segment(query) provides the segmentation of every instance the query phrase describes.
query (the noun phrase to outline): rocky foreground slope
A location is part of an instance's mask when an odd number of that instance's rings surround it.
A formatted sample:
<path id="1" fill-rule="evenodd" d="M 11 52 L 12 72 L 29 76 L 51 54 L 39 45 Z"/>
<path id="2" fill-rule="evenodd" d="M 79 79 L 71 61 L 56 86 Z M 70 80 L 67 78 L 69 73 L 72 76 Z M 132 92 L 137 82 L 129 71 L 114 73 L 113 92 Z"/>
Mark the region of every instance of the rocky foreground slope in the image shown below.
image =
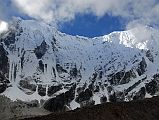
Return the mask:
<path id="1" fill-rule="evenodd" d="M 58 31 L 50 25 L 32 20 L 24 20 L 16 19 L 11 22 L 7 31 L 0 33 L 0 94 L 6 96 L 14 101 L 19 100 L 28 102 L 33 100 L 37 100 L 41 106 L 50 111 L 63 111 L 64 106 L 70 109 L 104 103 L 105 102 L 114 102 L 138 100 L 158 95 L 159 87 L 159 40 L 159 34 L 158 30 L 148 27 L 144 27 L 144 29 L 136 28 L 128 31 L 116 32 L 104 36 L 93 38 L 88 38 L 84 37 L 67 35 Z"/>
<path id="2" fill-rule="evenodd" d="M 159 120 L 159 97 L 154 97 L 154 98 L 137 101 L 127 102 L 109 103 L 105 103 L 100 105 L 84 108 L 80 109 L 76 109 L 76 110 L 63 113 L 53 113 L 49 115 L 45 116 L 41 116 L 32 118 L 24 119 L 25 120 Z"/>

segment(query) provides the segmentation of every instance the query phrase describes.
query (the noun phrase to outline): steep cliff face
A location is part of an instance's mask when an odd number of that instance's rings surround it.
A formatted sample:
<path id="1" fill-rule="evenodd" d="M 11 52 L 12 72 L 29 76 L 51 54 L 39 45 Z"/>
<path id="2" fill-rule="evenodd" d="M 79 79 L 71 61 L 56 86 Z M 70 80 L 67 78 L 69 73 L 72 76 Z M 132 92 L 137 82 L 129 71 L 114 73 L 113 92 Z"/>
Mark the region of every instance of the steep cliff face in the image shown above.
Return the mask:
<path id="1" fill-rule="evenodd" d="M 128 101 L 135 99 L 142 99 L 146 97 L 150 97 L 158 94 L 159 66 L 158 62 L 159 58 L 159 50 L 158 48 L 159 44 L 158 40 L 159 36 L 157 30 L 151 28 L 145 27 L 145 29 L 151 31 L 151 39 L 140 40 L 135 36 L 139 29 L 136 28 L 132 30 L 120 32 L 114 32 L 108 35 L 94 38 L 89 38 L 77 36 L 70 36 L 60 32 L 48 25 L 36 21 L 26 20 L 16 20 L 10 23 L 8 31 L 0 34 L 1 43 L 0 48 L 0 92 L 13 100 L 19 99 L 25 101 L 37 100 L 39 101 L 46 100 L 43 105 L 47 109 L 51 111 L 62 111 L 65 105 L 72 109 L 79 107 L 102 103 L 105 102 Z"/>

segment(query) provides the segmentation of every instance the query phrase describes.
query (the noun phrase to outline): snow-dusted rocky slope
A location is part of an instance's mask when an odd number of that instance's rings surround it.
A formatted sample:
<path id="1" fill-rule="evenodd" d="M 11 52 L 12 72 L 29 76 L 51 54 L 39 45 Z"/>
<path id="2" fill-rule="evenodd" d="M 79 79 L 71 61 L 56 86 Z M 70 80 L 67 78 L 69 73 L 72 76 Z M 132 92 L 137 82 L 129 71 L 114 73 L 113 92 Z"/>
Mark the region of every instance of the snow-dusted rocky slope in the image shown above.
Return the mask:
<path id="1" fill-rule="evenodd" d="M 58 31 L 47 24 L 31 20 L 21 20 L 17 19 L 10 23 L 9 28 L 7 32 L 0 33 L 0 41 L 1 39 L 0 48 L 0 93 L 14 100 L 19 99 L 25 101 L 37 100 L 40 101 L 45 100 L 47 101 L 43 104 L 45 109 L 52 111 L 58 111 L 62 110 L 65 104 L 73 109 L 80 107 L 95 104 L 99 104 L 104 102 L 127 101 L 135 99 L 142 99 L 146 97 L 150 97 L 158 94 L 159 84 L 159 31 L 147 26 L 142 32 L 137 28 L 128 31 L 114 32 L 108 35 L 94 38 L 88 38 L 84 37 L 67 35 Z"/>

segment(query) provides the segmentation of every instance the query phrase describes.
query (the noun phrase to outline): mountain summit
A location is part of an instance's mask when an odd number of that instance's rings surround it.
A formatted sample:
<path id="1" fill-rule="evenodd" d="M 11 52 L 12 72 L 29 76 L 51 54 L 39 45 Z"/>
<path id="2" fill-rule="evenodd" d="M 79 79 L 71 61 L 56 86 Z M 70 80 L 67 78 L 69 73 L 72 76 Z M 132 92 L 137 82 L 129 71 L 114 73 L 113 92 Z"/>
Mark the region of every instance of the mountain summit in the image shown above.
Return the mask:
<path id="1" fill-rule="evenodd" d="M 46 109 L 50 111 L 62 111 L 65 105 L 70 109 L 74 109 L 80 107 L 109 102 L 128 101 L 142 99 L 156 95 L 158 95 L 159 87 L 159 40 L 158 42 L 159 35 L 158 31 L 150 27 L 135 28 L 131 30 L 118 32 L 114 32 L 108 35 L 94 38 L 90 38 L 78 36 L 72 36 L 60 32 L 51 26 L 43 23 L 32 20 L 23 20 L 17 19 L 10 23 L 7 31 L 0 33 L 0 93 L 8 97 L 13 100 L 18 100 L 27 101 L 38 100 L 44 107 Z M 42 99 L 46 102 L 41 103 Z"/>

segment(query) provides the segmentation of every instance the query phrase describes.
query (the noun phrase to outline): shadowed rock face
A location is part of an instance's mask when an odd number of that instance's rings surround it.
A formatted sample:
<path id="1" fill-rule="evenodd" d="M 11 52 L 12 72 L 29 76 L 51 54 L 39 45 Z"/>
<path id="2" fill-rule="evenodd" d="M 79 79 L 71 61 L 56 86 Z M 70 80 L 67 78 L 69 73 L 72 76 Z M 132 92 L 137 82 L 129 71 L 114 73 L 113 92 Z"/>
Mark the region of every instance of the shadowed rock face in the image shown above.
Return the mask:
<path id="1" fill-rule="evenodd" d="M 159 118 L 158 113 L 159 115 L 159 99 L 158 97 L 154 97 L 154 98 L 142 100 L 140 101 L 136 101 L 124 103 L 125 102 L 113 103 L 107 103 L 95 106 L 83 108 L 81 109 L 75 109 L 77 110 L 61 113 L 53 113 L 49 115 L 32 118 L 24 119 L 25 120 L 158 120 Z"/>
<path id="2" fill-rule="evenodd" d="M 44 71 L 44 65 L 42 60 L 40 60 L 39 63 L 39 68 L 43 73 Z"/>
<path id="3" fill-rule="evenodd" d="M 145 87 L 143 87 L 139 90 L 138 94 L 137 92 L 136 94 L 133 98 L 133 100 L 140 100 L 144 99 L 146 94 L 146 90 Z"/>
<path id="4" fill-rule="evenodd" d="M 146 59 L 142 58 L 142 61 L 139 63 L 137 71 L 139 76 L 143 75 L 143 74 L 146 70 L 147 65 L 145 60 Z"/>
<path id="5" fill-rule="evenodd" d="M 16 31 L 14 30 L 12 30 L 8 32 L 6 38 L 5 36 L 4 39 L 2 35 L 1 42 L 4 42 L 6 46 L 8 46 L 15 43 L 16 39 L 15 40 L 16 35 Z"/>
<path id="6" fill-rule="evenodd" d="M 41 85 L 38 85 L 38 94 L 41 96 L 45 96 L 46 94 L 46 86 L 44 85 L 45 86 Z"/>
<path id="7" fill-rule="evenodd" d="M 76 85 L 73 85 L 70 89 L 70 90 L 57 96 L 46 101 L 43 106 L 45 109 L 53 112 L 62 112 L 64 109 L 65 105 L 69 105 L 69 104 L 75 97 L 75 91 Z"/>
<path id="8" fill-rule="evenodd" d="M 48 89 L 48 94 L 47 92 L 48 96 L 54 95 L 53 94 L 62 89 L 62 85 L 58 85 L 60 86 L 49 86 Z"/>
<path id="9" fill-rule="evenodd" d="M 77 98 L 76 99 L 77 102 L 79 103 L 83 101 L 86 101 L 90 100 L 90 99 L 93 95 L 92 91 L 90 89 L 86 89 L 85 91 L 80 92 Z"/>
<path id="10" fill-rule="evenodd" d="M 7 58 L 8 53 L 7 52 L 4 48 L 2 44 L 0 44 L 0 71 L 1 71 L 6 75 L 4 76 L 8 77 L 9 71 L 8 72 L 9 65 L 8 56 Z"/>
<path id="11" fill-rule="evenodd" d="M 7 86 L 7 85 L 9 82 L 8 78 L 9 80 L 8 76 L 9 78 L 9 63 L 7 55 L 7 53 L 3 47 L 2 43 L 0 46 L 0 72 L 1 70 L 0 75 L 0 93 L 2 93 L 6 90 Z"/>
<path id="12" fill-rule="evenodd" d="M 38 45 L 36 49 L 35 47 L 35 51 L 34 51 L 37 58 L 40 59 L 41 59 L 43 55 L 44 55 L 48 48 L 48 46 L 44 40 L 39 47 Z"/>
<path id="13" fill-rule="evenodd" d="M 29 83 L 29 80 L 21 80 L 19 83 L 19 88 L 22 89 L 27 89 L 31 91 L 29 92 L 24 92 L 27 94 L 31 94 L 35 92 L 36 90 L 36 85 L 32 84 Z"/>
<path id="14" fill-rule="evenodd" d="M 106 96 L 102 96 L 100 99 L 101 104 L 102 103 L 106 103 L 107 101 L 107 97 Z"/>
<path id="15" fill-rule="evenodd" d="M 63 73 L 67 73 L 67 70 L 63 69 L 63 68 L 60 64 L 56 64 L 56 68 L 58 73 L 60 74 Z"/>
<path id="16" fill-rule="evenodd" d="M 153 95 L 157 92 L 158 88 L 157 82 L 154 80 L 146 84 L 146 89 L 149 94 Z"/>
<path id="17" fill-rule="evenodd" d="M 154 62 L 154 58 L 150 50 L 149 49 L 146 53 L 146 57 L 152 62 Z"/>
<path id="18" fill-rule="evenodd" d="M 0 93 L 2 93 L 6 90 L 7 86 L 7 84 L 3 84 L 1 85 L 0 86 Z"/>
<path id="19" fill-rule="evenodd" d="M 109 80 L 111 84 L 117 85 L 120 84 L 124 84 L 128 83 L 131 79 L 131 78 L 135 78 L 136 76 L 133 70 L 129 70 L 131 71 L 126 71 L 128 72 L 122 71 L 118 72 L 115 74 L 108 76 L 112 79 Z M 141 71 L 143 72 L 142 69 Z"/>

